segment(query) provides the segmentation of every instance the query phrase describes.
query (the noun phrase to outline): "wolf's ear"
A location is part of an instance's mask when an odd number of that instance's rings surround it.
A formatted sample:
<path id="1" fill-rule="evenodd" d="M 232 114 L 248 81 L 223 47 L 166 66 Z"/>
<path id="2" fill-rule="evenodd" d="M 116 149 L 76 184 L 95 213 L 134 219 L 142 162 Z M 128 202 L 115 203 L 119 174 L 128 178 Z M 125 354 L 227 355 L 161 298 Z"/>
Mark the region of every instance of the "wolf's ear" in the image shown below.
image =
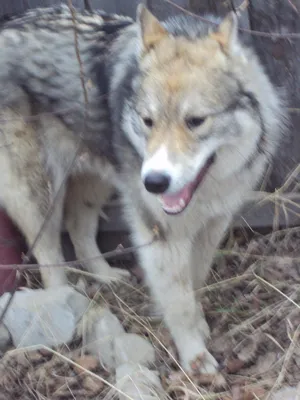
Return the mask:
<path id="1" fill-rule="evenodd" d="M 217 40 L 224 50 L 226 52 L 230 53 L 235 51 L 238 47 L 238 26 L 237 17 L 234 12 L 229 12 L 223 20 L 218 27 L 217 31 L 212 34 L 212 37 Z"/>
<path id="2" fill-rule="evenodd" d="M 156 17 L 142 4 L 139 4 L 137 10 L 137 22 L 139 25 L 142 39 L 145 51 L 148 51 L 156 45 L 161 40 L 169 34 L 164 27 L 160 23 Z"/>

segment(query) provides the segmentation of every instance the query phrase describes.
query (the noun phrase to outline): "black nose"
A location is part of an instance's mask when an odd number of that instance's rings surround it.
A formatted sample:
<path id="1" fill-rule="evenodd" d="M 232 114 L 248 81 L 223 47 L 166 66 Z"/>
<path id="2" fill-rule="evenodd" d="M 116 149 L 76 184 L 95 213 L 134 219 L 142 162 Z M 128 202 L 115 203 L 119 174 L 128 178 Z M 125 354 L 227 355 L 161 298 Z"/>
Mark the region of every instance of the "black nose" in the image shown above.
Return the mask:
<path id="1" fill-rule="evenodd" d="M 165 192 L 168 188 L 170 184 L 170 177 L 167 175 L 163 173 L 157 172 L 150 172 L 144 179 L 144 183 L 146 190 L 152 193 L 157 194 L 161 194 Z"/>

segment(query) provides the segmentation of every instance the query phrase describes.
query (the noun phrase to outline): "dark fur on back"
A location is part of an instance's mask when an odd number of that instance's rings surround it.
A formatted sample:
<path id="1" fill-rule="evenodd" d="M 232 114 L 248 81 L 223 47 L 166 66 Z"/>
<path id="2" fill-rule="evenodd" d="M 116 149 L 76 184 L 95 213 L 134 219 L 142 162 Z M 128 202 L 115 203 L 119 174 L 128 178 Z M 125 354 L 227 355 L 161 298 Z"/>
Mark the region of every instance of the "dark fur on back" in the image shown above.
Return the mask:
<path id="1" fill-rule="evenodd" d="M 21 87 L 30 98 L 34 114 L 49 112 L 59 116 L 64 123 L 76 133 L 82 136 L 86 144 L 92 151 L 102 155 L 112 156 L 111 141 L 109 137 L 111 130 L 109 114 L 107 108 L 108 78 L 109 71 L 105 71 L 105 63 L 110 43 L 119 31 L 132 24 L 132 20 L 126 17 L 110 15 L 100 12 L 91 14 L 87 12 L 76 14 L 76 20 L 75 25 L 69 9 L 65 5 L 53 8 L 32 10 L 20 17 L 14 18 L 2 24 L 0 41 L 6 46 L 2 56 L 0 76 L 1 82 L 9 82 L 2 89 L 0 96 L 0 104 L 3 106 L 17 103 L 19 94 L 16 90 L 17 86 Z M 79 45 L 80 55 L 80 60 L 85 77 L 85 83 L 88 93 L 87 117 L 85 120 L 85 100 L 80 75 L 80 67 L 75 48 L 75 28 Z"/>

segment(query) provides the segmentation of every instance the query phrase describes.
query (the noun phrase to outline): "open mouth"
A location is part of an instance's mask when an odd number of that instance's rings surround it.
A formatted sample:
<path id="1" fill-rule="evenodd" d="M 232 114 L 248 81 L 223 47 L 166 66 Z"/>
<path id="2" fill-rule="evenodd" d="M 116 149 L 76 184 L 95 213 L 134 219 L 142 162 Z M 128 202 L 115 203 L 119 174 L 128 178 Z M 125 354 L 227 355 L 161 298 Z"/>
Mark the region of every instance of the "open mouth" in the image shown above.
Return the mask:
<path id="1" fill-rule="evenodd" d="M 204 166 L 201 168 L 196 177 L 193 181 L 186 184 L 181 190 L 174 194 L 159 195 L 161 196 L 159 198 L 162 205 L 164 211 L 168 214 L 175 215 L 181 213 L 189 204 L 197 188 L 201 184 L 207 173 L 212 164 L 214 163 L 216 156 L 214 152 L 207 160 Z"/>

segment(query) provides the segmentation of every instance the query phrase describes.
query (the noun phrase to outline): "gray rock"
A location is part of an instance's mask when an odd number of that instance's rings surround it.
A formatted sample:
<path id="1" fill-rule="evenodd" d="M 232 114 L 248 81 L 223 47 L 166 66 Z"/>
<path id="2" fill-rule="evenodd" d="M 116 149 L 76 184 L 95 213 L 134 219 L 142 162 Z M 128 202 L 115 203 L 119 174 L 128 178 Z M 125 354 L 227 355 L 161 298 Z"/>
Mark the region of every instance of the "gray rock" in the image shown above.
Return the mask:
<path id="1" fill-rule="evenodd" d="M 11 304 L 4 318 L 4 323 L 8 330 L 12 338 L 13 343 L 15 347 L 37 346 L 41 345 L 52 347 L 67 343 L 71 341 L 75 332 L 77 323 L 88 306 L 89 300 L 69 286 L 62 286 L 58 288 L 32 290 L 28 289 L 16 292 Z M 10 294 L 6 293 L 0 299 L 0 311 L 4 308 Z"/>

